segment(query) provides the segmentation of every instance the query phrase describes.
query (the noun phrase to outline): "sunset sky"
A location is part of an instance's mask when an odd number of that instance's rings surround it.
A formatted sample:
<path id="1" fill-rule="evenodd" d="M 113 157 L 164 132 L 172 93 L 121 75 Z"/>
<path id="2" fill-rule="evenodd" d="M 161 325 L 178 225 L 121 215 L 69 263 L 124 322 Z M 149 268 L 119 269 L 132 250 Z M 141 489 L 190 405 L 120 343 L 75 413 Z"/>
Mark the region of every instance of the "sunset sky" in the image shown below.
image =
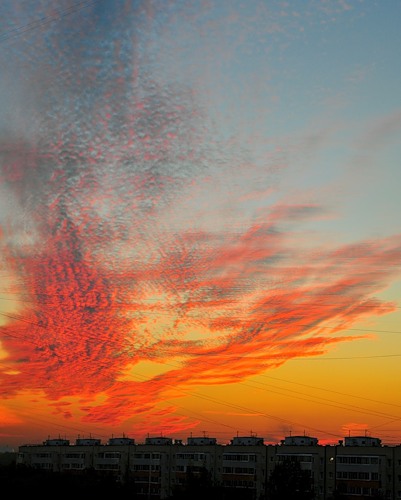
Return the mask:
<path id="1" fill-rule="evenodd" d="M 397 0 L 142 0 L 2 0 L 0 12 L 0 447 L 42 442 L 49 437 L 96 437 L 105 442 L 111 437 L 125 435 L 142 442 L 146 436 L 186 437 L 208 435 L 225 444 L 235 435 L 256 435 L 276 444 L 287 435 L 308 434 L 324 443 L 336 443 L 345 436 L 369 433 L 387 444 L 401 444 L 401 3 Z"/>

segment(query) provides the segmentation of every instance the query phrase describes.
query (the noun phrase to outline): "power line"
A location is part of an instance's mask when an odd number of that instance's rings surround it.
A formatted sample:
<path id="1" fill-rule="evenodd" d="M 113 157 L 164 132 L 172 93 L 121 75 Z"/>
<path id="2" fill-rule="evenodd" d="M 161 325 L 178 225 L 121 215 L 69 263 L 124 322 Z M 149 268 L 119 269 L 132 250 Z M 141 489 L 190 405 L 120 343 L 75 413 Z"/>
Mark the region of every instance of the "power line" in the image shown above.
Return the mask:
<path id="1" fill-rule="evenodd" d="M 0 43 L 14 38 L 19 36 L 29 31 L 46 26 L 50 23 L 56 22 L 65 17 L 94 4 L 102 0 L 93 0 L 91 1 L 80 2 L 60 11 L 56 11 L 53 15 L 46 16 L 39 19 L 35 21 L 32 21 L 24 25 L 19 26 L 6 31 L 0 34 Z"/>
<path id="2" fill-rule="evenodd" d="M 379 355 L 359 356 L 337 357 L 323 357 L 325 356 L 319 357 L 320 358 L 310 356 L 307 360 L 320 361 L 344 360 L 367 359 L 381 358 L 400 357 L 401 355 L 401 354 L 385 354 L 383 355 Z M 307 359 L 299 357 L 297 358 L 293 358 L 290 360 L 299 361 L 303 361 Z"/>
<path id="3" fill-rule="evenodd" d="M 244 407 L 213 398 L 212 398 L 192 392 L 189 393 L 180 389 L 174 386 L 175 390 L 184 394 L 196 397 L 227 406 L 237 409 L 248 411 L 251 411 L 255 413 L 260 414 L 268 418 L 271 418 L 280 421 L 292 424 L 299 425 L 298 423 L 272 415 L 245 407 Z M 361 413 L 369 414 L 375 416 L 383 416 L 387 418 L 395 418 L 389 415 L 376 412 L 374 413 L 367 411 L 360 410 Z M 331 434 L 334 436 L 338 437 L 339 435 L 320 430 L 313 427 L 307 426 L 302 427 L 313 429 L 326 434 Z M 145 377 L 139 374 L 133 374 L 138 378 L 143 381 L 148 381 Z M 350 408 L 346 408 L 355 411 L 360 411 L 355 409 L 352 405 L 347 405 L 352 407 Z M 247 385 L 255 388 L 256 387 L 249 384 L 242 383 L 242 385 Z M 304 398 L 297 398 L 300 399 L 310 401 L 310 399 Z M 170 364 L 170 366 L 176 368 L 179 366 Z M 340 408 L 344 408 L 344 406 L 340 406 Z M 323 397 L 318 399 L 324 399 Z M 164 384 L 167 385 L 172 385 L 170 384 Z M 326 403 L 320 403 L 323 404 L 328 404 Z M 399 420 L 397 419 L 391 421 Z M 256 388 L 261 389 L 257 387 Z"/>
<path id="4" fill-rule="evenodd" d="M 165 384 L 171 387 L 185 395 L 187 395 L 225 406 L 244 411 L 249 412 L 263 416 L 269 419 L 276 420 L 280 422 L 298 426 L 298 428 L 306 428 L 317 431 L 323 434 L 330 435 L 337 437 L 342 437 L 338 434 L 335 434 L 307 425 L 300 424 L 291 420 L 286 419 L 269 414 L 265 412 L 253 409 L 221 400 L 193 392 L 189 393 L 181 389 L 177 389 L 177 387 L 171 384 Z M 144 378 L 141 374 L 131 374 L 140 378 Z"/>
<path id="5" fill-rule="evenodd" d="M 343 396 L 347 396 L 376 403 L 389 405 L 401 408 L 401 405 L 386 402 L 360 396 L 328 389 L 316 386 L 293 381 L 284 379 L 263 374 L 261 374 L 262 377 L 283 382 L 297 385 L 318 390 L 321 390 L 325 392 L 329 392 Z"/>
<path id="6" fill-rule="evenodd" d="M 295 321 L 291 323 L 281 323 L 257 320 L 257 323 L 262 323 L 266 327 L 270 327 L 273 329 L 283 327 L 296 326 L 304 328 L 309 328 L 312 330 L 323 329 L 360 332 L 396 334 L 401 334 L 401 331 L 355 328 L 351 328 L 339 325 L 338 326 L 320 325 L 311 325 L 307 323 L 299 323 Z M 26 322 L 36 326 L 45 328 L 47 326 L 27 320 L 22 317 L 17 315 L 0 312 L 0 315 L 18 321 Z M 136 311 L 137 314 L 145 316 L 159 316 L 170 317 L 171 313 L 163 313 L 159 311 Z M 221 318 L 223 316 L 221 315 L 212 316 L 208 315 L 201 318 L 188 316 L 184 316 L 187 320 L 196 321 L 202 319 L 208 319 L 212 320 Z M 109 307 L 110 310 L 119 309 L 119 305 L 115 303 L 114 307 Z M 240 316 L 236 319 L 243 319 L 252 320 L 252 317 L 242 317 Z M 231 314 L 229 314 L 230 319 L 236 317 Z M 339 358 L 330 358 L 334 360 Z M 343 358 L 346 359 L 353 359 L 351 358 Z"/>
<path id="7" fill-rule="evenodd" d="M 344 305 L 340 300 L 331 303 L 323 300 L 319 301 L 311 301 L 306 298 L 301 301 L 293 304 L 294 308 L 299 306 L 308 307 L 335 306 Z M 6 290 L 0 292 L 7 295 L 7 297 L 0 297 L 0 300 L 14 300 L 20 302 L 33 302 L 37 303 L 37 301 L 32 298 L 28 299 L 24 298 L 25 295 L 30 296 L 29 294 L 15 292 Z M 138 301 L 124 302 L 118 302 L 117 305 L 125 305 L 134 307 L 148 303 L 160 303 L 160 299 L 156 298 L 143 298 Z M 282 299 L 267 299 L 265 303 L 266 310 L 270 305 L 274 306 L 287 305 L 284 298 Z M 63 294 L 35 293 L 35 297 L 42 298 L 39 300 L 43 301 L 42 297 L 49 298 L 62 298 Z M 366 308 L 376 308 L 383 301 L 382 300 L 373 304 L 359 303 L 352 303 L 354 306 Z M 339 295 L 327 293 L 318 293 L 318 297 L 339 297 Z M 172 304 L 178 306 L 187 306 L 187 301 L 177 301 Z M 401 309 L 401 306 L 391 304 L 393 309 Z M 353 299 L 345 294 L 342 298 L 349 299 Z M 16 294 L 17 298 L 9 297 Z M 5 276 L 8 278 L 12 278 L 12 276 Z M 373 300 L 371 299 L 366 299 L 366 301 Z M 24 283 L 22 279 L 20 283 Z M 47 302 L 40 302 L 45 304 Z M 242 317 L 237 315 L 236 317 Z"/>

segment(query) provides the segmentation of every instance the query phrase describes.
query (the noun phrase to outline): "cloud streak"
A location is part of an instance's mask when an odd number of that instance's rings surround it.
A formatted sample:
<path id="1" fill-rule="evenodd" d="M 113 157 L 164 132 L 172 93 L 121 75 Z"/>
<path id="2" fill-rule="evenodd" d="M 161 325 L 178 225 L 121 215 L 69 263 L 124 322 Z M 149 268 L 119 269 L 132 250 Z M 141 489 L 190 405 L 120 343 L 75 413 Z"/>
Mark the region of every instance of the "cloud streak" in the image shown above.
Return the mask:
<path id="1" fill-rule="evenodd" d="M 46 220 L 53 222 L 40 236 L 46 243 L 23 257 L 19 248 L 8 256 L 8 264 L 22 275 L 25 295 L 32 301 L 20 313 L 20 319 L 2 328 L 4 350 L 8 353 L 7 365 L 19 370 L 18 374 L 2 373 L 2 394 L 7 397 L 27 389 L 42 389 L 50 400 L 81 396 L 88 401 L 81 408 L 89 421 L 117 423 L 139 414 L 152 411 L 155 405 L 194 386 L 235 383 L 293 358 L 324 354 L 334 344 L 357 339 L 340 333 L 362 318 L 391 312 L 394 306 L 373 298 L 393 276 L 401 260 L 401 245 L 398 237 L 372 242 L 368 241 L 306 255 L 293 247 L 290 233 L 280 231 L 279 226 L 295 216 L 297 220 L 310 212 L 303 207 L 274 207 L 270 220 L 251 225 L 242 234 L 228 235 L 218 241 L 213 234 L 190 235 L 162 235 L 162 247 L 144 236 L 139 252 L 128 270 L 124 259 L 117 273 L 118 261 L 110 268 L 96 266 L 90 236 L 72 223 L 56 203 Z M 147 380 L 119 380 L 120 372 L 142 360 L 173 363 L 178 358 L 177 367 Z M 104 395 L 104 404 L 94 403 L 99 393 Z"/>

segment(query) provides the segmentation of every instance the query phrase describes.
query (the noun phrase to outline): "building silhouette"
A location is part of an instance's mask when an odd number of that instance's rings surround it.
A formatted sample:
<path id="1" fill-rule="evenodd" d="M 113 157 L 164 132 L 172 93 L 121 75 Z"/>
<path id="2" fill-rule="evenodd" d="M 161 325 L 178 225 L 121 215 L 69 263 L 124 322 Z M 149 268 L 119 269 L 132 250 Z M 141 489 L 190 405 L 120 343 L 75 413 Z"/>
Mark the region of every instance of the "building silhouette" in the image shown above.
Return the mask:
<path id="1" fill-rule="evenodd" d="M 202 437 L 189 437 L 186 442 L 165 437 L 147 437 L 144 443 L 136 443 L 134 439 L 126 437 L 110 438 L 105 445 L 98 439 L 77 439 L 73 445 L 68 439 L 49 439 L 41 444 L 20 445 L 17 456 L 17 464 L 54 472 L 79 475 L 90 469 L 101 475 L 113 477 L 117 482 L 132 484 L 137 498 L 155 499 L 165 499 L 185 488 L 190 480 L 195 482 L 242 493 L 240 498 L 258 500 L 268 498 L 266 494 L 269 477 L 276 466 L 284 461 L 296 461 L 304 471 L 308 471 L 316 500 L 326 500 L 341 498 L 350 500 L 376 498 L 395 500 L 401 499 L 401 445 L 384 446 L 379 438 L 364 436 L 346 437 L 335 445 L 320 445 L 317 438 L 305 436 L 287 436 L 278 444 L 265 444 L 263 438 L 252 436 L 234 437 L 229 444 L 218 444 L 216 438 Z"/>

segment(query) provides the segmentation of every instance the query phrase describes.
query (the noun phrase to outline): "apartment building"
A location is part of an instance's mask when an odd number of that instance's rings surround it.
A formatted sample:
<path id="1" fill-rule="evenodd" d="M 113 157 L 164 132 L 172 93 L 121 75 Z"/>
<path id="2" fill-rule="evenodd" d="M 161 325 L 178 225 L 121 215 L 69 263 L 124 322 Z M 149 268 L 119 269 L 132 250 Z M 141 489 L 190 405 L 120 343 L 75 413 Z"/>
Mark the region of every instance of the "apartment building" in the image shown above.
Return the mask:
<path id="1" fill-rule="evenodd" d="M 335 447 L 335 453 L 331 461 L 331 467 L 336 480 L 336 490 L 347 498 L 387 498 L 394 499 L 401 498 L 400 491 L 396 491 L 394 465 L 400 455 L 400 446 L 390 447 L 381 446 L 381 439 L 363 436 L 346 437 L 339 447 Z"/>
<path id="2" fill-rule="evenodd" d="M 229 444 L 223 448 L 221 457 L 218 463 L 219 477 L 219 482 L 223 487 L 230 488 L 242 488 L 244 498 L 260 499 L 265 492 L 266 484 L 266 449 L 263 438 L 251 436 L 249 437 L 234 437 Z"/>
<path id="3" fill-rule="evenodd" d="M 286 460 L 296 461 L 302 470 L 307 471 L 312 480 L 313 489 L 317 499 L 325 499 L 327 487 L 326 484 L 327 478 L 325 473 L 326 453 L 326 447 L 318 445 L 317 438 L 306 436 L 289 436 L 282 440 L 280 445 L 268 446 L 266 474 L 268 478 L 276 465 Z M 331 489 L 327 490 L 332 493 Z"/>
<path id="4" fill-rule="evenodd" d="M 275 467 L 284 461 L 296 461 L 302 470 L 307 471 L 312 481 L 312 485 L 316 500 L 330 500 L 337 497 L 349 500 L 381 498 L 389 500 L 401 500 L 401 445 L 383 446 L 378 438 L 366 436 L 346 437 L 335 445 L 320 445 L 316 438 L 308 436 L 287 436 L 278 444 L 265 444 L 263 438 L 252 436 L 234 437 L 229 444 L 218 444 L 215 438 L 190 436 L 186 442 L 165 437 L 147 437 L 144 443 L 137 444 L 134 439 L 124 437 L 112 438 L 104 445 L 97 439 L 77 439 L 73 445 L 66 439 L 49 439 L 39 445 L 20 445 L 16 463 L 50 471 L 79 474 L 90 469 L 100 474 L 113 476 L 117 481 L 132 483 L 137 498 L 164 499 L 186 487 L 190 478 L 198 483 L 241 491 L 242 499 L 259 500 L 266 498 L 268 480 Z"/>

